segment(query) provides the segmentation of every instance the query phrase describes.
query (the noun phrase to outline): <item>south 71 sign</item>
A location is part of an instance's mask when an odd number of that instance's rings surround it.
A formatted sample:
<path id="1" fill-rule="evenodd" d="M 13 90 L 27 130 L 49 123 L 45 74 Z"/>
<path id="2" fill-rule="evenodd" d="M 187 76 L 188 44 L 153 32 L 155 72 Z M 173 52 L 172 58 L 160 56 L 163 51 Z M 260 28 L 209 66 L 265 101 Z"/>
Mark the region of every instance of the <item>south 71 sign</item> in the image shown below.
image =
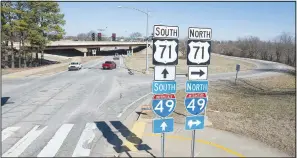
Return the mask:
<path id="1" fill-rule="evenodd" d="M 184 101 L 184 106 L 185 104 L 186 109 L 189 113 L 193 115 L 197 115 L 204 111 L 205 107 L 206 109 L 208 99 L 207 97 L 207 93 L 190 93 L 188 94 L 187 94 Z"/>
<path id="2" fill-rule="evenodd" d="M 152 109 L 156 115 L 160 116 L 161 117 L 166 117 L 170 115 L 174 110 L 176 106 L 176 98 L 174 94 L 158 94 L 160 95 L 155 95 L 153 96 L 152 105 Z"/>
<path id="3" fill-rule="evenodd" d="M 153 65 L 177 65 L 178 63 L 178 39 L 153 39 Z"/>

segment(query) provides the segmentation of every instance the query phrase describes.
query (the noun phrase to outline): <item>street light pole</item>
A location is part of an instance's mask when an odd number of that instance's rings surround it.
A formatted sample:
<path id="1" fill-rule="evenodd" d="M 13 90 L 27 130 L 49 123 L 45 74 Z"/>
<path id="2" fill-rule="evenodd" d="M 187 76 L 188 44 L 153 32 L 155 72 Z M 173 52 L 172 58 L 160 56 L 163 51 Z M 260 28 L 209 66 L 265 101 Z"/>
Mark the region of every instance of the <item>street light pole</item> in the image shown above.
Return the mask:
<path id="1" fill-rule="evenodd" d="M 148 23 L 149 14 L 148 9 L 146 12 L 135 8 L 126 7 L 118 6 L 118 8 L 121 8 L 132 9 L 143 13 L 146 14 L 147 18 L 146 31 L 146 39 L 147 37 L 146 42 L 146 69 L 145 73 L 148 74 L 149 73 L 148 68 L 148 26 L 149 28 Z"/>
<path id="2" fill-rule="evenodd" d="M 149 73 L 148 68 L 148 26 L 149 28 L 148 24 L 149 26 L 148 21 L 148 10 L 147 13 L 147 20 L 146 33 L 146 39 L 147 37 L 146 42 L 146 72 L 144 73 L 148 74 Z"/>

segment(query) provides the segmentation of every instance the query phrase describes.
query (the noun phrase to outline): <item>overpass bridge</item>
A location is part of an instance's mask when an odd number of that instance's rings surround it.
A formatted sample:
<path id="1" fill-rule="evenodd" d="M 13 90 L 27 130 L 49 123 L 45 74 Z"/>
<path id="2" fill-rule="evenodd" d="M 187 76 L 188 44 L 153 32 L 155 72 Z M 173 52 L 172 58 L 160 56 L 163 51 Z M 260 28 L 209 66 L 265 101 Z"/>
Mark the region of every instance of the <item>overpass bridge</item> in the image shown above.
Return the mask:
<path id="1" fill-rule="evenodd" d="M 55 51 L 60 51 L 64 50 L 75 49 L 85 54 L 83 55 L 85 56 L 93 50 L 95 49 L 97 51 L 108 50 L 112 50 L 109 48 L 114 48 L 113 50 L 117 48 L 118 49 L 128 49 L 132 51 L 133 54 L 133 49 L 142 46 L 146 46 L 146 42 L 129 42 L 109 41 L 53 41 L 46 45 L 45 51 L 47 51 L 47 52 L 52 50 Z M 19 43 L 14 43 L 14 47 L 17 49 L 19 49 Z M 152 45 L 152 42 L 148 42 L 149 46 Z M 29 44 L 25 44 L 25 46 L 29 46 Z"/>

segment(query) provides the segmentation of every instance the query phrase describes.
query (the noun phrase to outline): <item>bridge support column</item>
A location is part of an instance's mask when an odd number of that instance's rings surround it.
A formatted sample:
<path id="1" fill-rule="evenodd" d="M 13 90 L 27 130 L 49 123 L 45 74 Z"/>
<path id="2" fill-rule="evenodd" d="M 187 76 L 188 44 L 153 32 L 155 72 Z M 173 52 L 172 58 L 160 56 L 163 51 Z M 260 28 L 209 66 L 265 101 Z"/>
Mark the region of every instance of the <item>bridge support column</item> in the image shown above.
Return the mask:
<path id="1" fill-rule="evenodd" d="M 133 47 L 131 46 L 129 46 L 129 50 L 131 51 L 131 55 L 133 56 Z"/>

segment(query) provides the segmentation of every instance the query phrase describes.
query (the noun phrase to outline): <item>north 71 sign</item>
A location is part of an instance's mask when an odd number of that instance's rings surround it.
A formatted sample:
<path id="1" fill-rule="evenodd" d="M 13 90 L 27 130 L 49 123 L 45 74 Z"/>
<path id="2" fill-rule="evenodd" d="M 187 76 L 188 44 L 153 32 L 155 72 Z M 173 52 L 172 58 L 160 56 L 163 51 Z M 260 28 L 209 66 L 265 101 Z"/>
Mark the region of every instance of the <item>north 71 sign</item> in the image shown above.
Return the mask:
<path id="1" fill-rule="evenodd" d="M 187 65 L 209 65 L 210 63 L 211 45 L 211 41 L 189 40 L 188 39 L 187 54 Z"/>

